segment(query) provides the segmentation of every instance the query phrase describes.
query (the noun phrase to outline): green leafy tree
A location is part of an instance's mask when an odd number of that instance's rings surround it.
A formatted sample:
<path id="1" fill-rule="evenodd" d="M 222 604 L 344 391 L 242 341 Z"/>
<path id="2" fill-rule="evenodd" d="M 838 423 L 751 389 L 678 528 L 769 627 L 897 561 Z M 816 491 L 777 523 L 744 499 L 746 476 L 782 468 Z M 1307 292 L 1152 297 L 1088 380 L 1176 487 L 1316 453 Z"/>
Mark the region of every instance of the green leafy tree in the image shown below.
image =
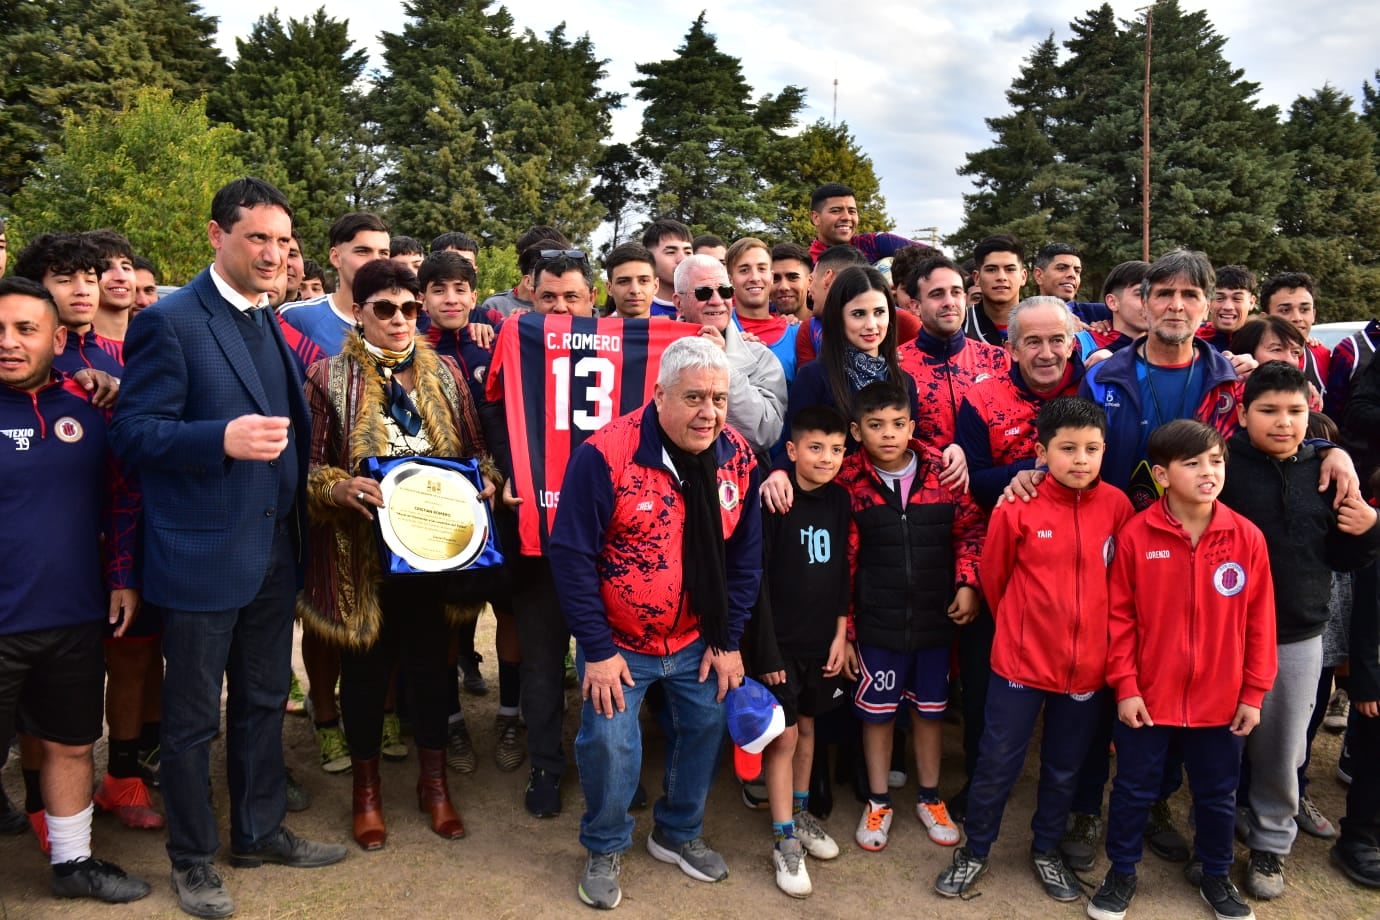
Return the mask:
<path id="1" fill-rule="evenodd" d="M 617 143 L 608 146 L 596 167 L 597 180 L 590 194 L 604 207 L 603 220 L 612 224 L 611 240 L 615 244 L 624 240 L 630 214 L 636 203 L 639 184 L 646 179 L 646 170 L 642 161 L 627 144 Z"/>
<path id="2" fill-rule="evenodd" d="M 195 0 L 33 0 L 5 3 L 0 42 L 0 176 L 0 198 L 13 195 L 32 172 L 48 145 L 58 138 L 68 118 L 127 108 L 142 89 L 167 88 L 178 101 L 189 101 L 207 93 L 227 68 L 215 45 L 216 19 L 203 14 Z"/>
<path id="3" fill-rule="evenodd" d="M 833 126 L 821 119 L 792 137 L 783 137 L 776 145 L 771 161 L 772 184 L 766 194 L 775 211 L 768 223 L 768 234 L 779 239 L 806 243 L 814 238 L 815 231 L 810 219 L 810 197 L 815 188 L 830 182 L 841 182 L 853 189 L 859 212 L 858 228 L 863 231 L 889 230 L 893 227 L 872 161 L 849 130 L 846 121 Z"/>
<path id="4" fill-rule="evenodd" d="M 1319 308 L 1328 320 L 1369 318 L 1380 300 L 1380 183 L 1375 164 L 1375 133 L 1355 113 L 1352 98 L 1327 84 L 1310 96 L 1297 98 L 1282 131 L 1285 145 L 1293 154 L 1293 176 L 1279 214 L 1279 236 L 1269 270 L 1306 270 L 1319 281 Z"/>
<path id="5" fill-rule="evenodd" d="M 129 238 L 135 250 L 153 260 L 167 283 L 184 283 L 204 267 L 211 256 L 205 232 L 212 198 L 218 187 L 246 171 L 242 162 L 231 152 L 235 129 L 222 125 L 213 127 L 206 115 L 204 101 L 177 102 L 166 88 L 139 92 L 126 110 L 92 114 L 80 122 L 72 121 L 45 156 L 34 177 L 14 199 L 15 220 L 30 238 L 44 231 L 112 227 Z"/>
<path id="6" fill-rule="evenodd" d="M 536 222 L 557 225 L 573 238 L 584 239 L 598 226 L 603 210 L 590 194 L 613 109 L 622 97 L 598 89 L 605 61 L 597 58 L 588 36 L 571 41 L 560 24 L 543 38 L 529 31 L 515 36 L 512 15 L 489 0 L 407 0 L 403 6 L 408 19 L 400 32 L 382 34 L 386 71 L 379 75 L 369 102 L 380 140 L 392 154 L 388 175 L 392 222 L 400 230 L 423 238 L 448 230 L 465 230 L 489 243 L 506 244 Z"/>
<path id="7" fill-rule="evenodd" d="M 309 18 L 281 21 L 275 12 L 258 19 L 247 38 L 238 38 L 235 67 L 207 103 L 210 114 L 239 128 L 237 151 L 252 171 L 282 188 L 293 206 L 296 227 L 303 236 L 306 251 L 319 257 L 326 253 L 329 224 L 351 208 L 351 194 L 360 178 L 357 157 L 367 138 L 360 119 L 361 97 L 356 87 L 367 63 L 367 51 L 355 47 L 348 34 L 348 22 L 330 18 L 321 7 Z"/>
<path id="8" fill-rule="evenodd" d="M 653 213 L 674 217 L 694 228 L 730 238 L 764 228 L 776 216 L 765 192 L 769 186 L 763 172 L 785 130 L 793 126 L 804 101 L 804 90 L 788 85 L 777 95 L 764 95 L 753 102 L 738 59 L 719 50 L 701 12 L 672 59 L 636 65 L 642 78 L 633 82 L 638 98 L 646 102 L 641 131 L 632 148 L 652 169 L 652 178 L 641 198 L 642 207 Z"/>

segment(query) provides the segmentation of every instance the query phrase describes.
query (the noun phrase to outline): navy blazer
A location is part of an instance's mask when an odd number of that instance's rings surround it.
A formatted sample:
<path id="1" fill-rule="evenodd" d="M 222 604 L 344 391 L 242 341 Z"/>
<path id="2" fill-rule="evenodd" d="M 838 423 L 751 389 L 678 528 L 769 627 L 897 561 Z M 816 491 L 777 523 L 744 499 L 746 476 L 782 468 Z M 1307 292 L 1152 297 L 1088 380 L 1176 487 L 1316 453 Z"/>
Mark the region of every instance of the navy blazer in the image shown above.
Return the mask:
<path id="1" fill-rule="evenodd" d="M 273 539 L 279 490 L 277 462 L 233 460 L 225 456 L 223 442 L 227 423 L 245 414 L 272 415 L 272 409 L 234 316 L 235 307 L 221 296 L 207 269 L 182 288 L 139 313 L 130 325 L 124 345 L 125 371 L 109 437 L 115 452 L 141 475 L 144 503 L 143 586 L 146 601 L 176 610 L 215 611 L 242 608 L 255 597 L 266 575 Z M 299 548 L 305 545 L 306 486 L 312 426 L 298 366 L 276 322 L 266 324 L 278 345 L 291 386 L 289 396 L 299 478 L 295 515 Z"/>

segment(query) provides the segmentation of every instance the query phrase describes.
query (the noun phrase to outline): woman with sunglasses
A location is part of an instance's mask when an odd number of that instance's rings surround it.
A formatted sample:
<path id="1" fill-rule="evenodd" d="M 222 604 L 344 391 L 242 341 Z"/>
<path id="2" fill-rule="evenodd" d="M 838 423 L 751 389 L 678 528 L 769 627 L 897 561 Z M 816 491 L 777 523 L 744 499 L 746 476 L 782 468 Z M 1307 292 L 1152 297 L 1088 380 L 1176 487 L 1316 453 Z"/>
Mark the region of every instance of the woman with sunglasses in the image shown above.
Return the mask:
<path id="1" fill-rule="evenodd" d="M 918 397 L 914 378 L 900 368 L 897 356 L 898 345 L 895 302 L 889 285 L 879 272 L 868 266 L 851 266 L 841 271 L 829 290 L 820 317 L 823 330 L 818 359 L 800 368 L 790 391 L 786 419 L 787 432 L 796 413 L 807 406 L 822 405 L 837 409 L 850 421 L 855 420 L 853 397 L 861 388 L 876 381 L 891 381 L 904 386 L 910 398 L 912 419 L 919 419 Z M 791 467 L 782 451 L 761 489 L 765 507 L 784 514 L 793 502 L 793 492 L 787 470 Z M 846 442 L 847 453 L 854 453 L 860 446 L 850 433 Z"/>
<path id="2" fill-rule="evenodd" d="M 379 483 L 361 472 L 368 457 L 434 456 L 452 458 L 480 458 L 486 486 L 480 497 L 489 499 L 501 477 L 486 453 L 481 427 L 466 380 L 451 359 L 439 357 L 416 333 L 420 289 L 416 275 L 400 262 L 382 259 L 364 264 L 355 275 L 353 291 L 356 326 L 339 355 L 312 364 L 305 385 L 313 423 L 308 495 L 310 552 L 305 589 L 298 602 L 306 626 L 341 646 L 341 708 L 353 766 L 353 836 L 362 849 L 379 850 L 387 839 L 380 798 L 379 757 L 385 697 L 393 667 L 399 663 L 414 698 L 414 728 L 420 764 L 417 798 L 435 833 L 450 840 L 464 835 L 464 827 L 450 800 L 445 774 L 448 703 L 453 676 L 447 661 L 453 614 L 463 619 L 463 612 L 448 608 L 436 578 L 384 578 L 372 521 L 383 501 Z"/>

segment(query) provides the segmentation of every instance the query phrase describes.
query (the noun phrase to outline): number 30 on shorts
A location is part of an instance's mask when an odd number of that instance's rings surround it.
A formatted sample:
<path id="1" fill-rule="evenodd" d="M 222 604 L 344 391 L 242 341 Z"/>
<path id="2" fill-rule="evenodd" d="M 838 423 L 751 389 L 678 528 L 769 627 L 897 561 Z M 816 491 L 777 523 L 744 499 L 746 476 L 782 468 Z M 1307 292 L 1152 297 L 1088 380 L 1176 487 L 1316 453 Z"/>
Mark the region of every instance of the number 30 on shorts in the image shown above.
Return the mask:
<path id="1" fill-rule="evenodd" d="M 560 356 L 551 361 L 551 370 L 555 380 L 555 431 L 568 430 L 571 424 L 581 431 L 596 431 L 613 419 L 613 405 L 611 396 L 616 379 L 613 363 L 607 357 L 585 356 L 574 363 L 573 376 L 570 356 Z M 580 407 L 571 412 L 572 383 L 580 383 L 584 386 L 583 403 L 593 407 L 592 412 Z"/>

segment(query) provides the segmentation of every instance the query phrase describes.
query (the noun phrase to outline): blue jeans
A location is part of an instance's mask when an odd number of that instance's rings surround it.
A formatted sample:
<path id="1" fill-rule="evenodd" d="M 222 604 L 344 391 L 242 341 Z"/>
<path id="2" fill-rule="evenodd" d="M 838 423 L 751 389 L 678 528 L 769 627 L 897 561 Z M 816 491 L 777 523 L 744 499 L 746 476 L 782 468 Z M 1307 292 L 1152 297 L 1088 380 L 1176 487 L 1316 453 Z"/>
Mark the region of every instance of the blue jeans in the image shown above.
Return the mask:
<path id="1" fill-rule="evenodd" d="M 654 805 L 654 822 L 666 843 L 677 845 L 701 836 L 705 806 L 725 731 L 723 707 L 717 700 L 717 681 L 713 670 L 702 684 L 697 677 L 706 646 L 700 639 L 671 656 L 659 656 L 621 650 L 635 686 L 623 687 L 626 709 L 610 718 L 595 713 L 592 702 L 584 702 L 580 727 L 575 742 L 575 757 L 587 809 L 581 819 L 580 842 L 590 851 L 601 854 L 623 852 L 631 847 L 634 821 L 627 811 L 639 780 L 642 758 L 642 742 L 638 715 L 646 689 L 658 681 L 664 689 L 667 737 L 664 794 Z M 583 681 L 585 663 L 583 649 L 577 647 L 577 666 Z"/>
<path id="2" fill-rule="evenodd" d="M 1040 750 L 1040 773 L 1036 810 L 1032 820 L 1033 847 L 1042 853 L 1054 849 L 1063 835 L 1078 771 L 1104 707 L 1105 690 L 1080 698 L 1013 684 L 996 673 L 990 674 L 985 723 L 975 774 L 971 783 L 965 828 L 972 852 L 985 859 L 995 841 L 1010 792 L 1019 779 L 1040 711 L 1044 710 L 1044 728 Z"/>
<path id="3" fill-rule="evenodd" d="M 169 836 L 167 851 L 175 868 L 212 860 L 219 843 L 216 818 L 208 794 L 210 745 L 219 727 L 222 677 L 228 680 L 226 712 L 226 747 L 232 851 L 249 851 L 280 827 L 285 813 L 285 771 L 282 744 L 283 711 L 289 684 L 296 585 L 292 539 L 285 527 L 278 527 L 268 571 L 256 597 L 244 608 L 208 612 L 161 609 L 164 619 L 163 651 L 166 662 L 161 733 L 161 776 Z"/>

